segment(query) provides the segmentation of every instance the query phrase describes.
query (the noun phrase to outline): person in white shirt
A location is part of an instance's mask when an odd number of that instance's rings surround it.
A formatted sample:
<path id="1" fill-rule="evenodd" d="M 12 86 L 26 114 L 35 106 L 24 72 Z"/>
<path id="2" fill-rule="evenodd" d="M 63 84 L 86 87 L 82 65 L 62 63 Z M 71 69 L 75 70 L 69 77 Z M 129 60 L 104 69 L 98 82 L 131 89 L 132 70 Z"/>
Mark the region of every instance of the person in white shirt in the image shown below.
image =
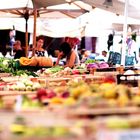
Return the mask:
<path id="1" fill-rule="evenodd" d="M 95 57 L 96 60 L 99 60 L 107 62 L 108 60 L 108 58 L 107 51 L 104 50 L 101 52 L 102 53 Z"/>
<path id="2" fill-rule="evenodd" d="M 134 64 L 138 63 L 139 55 L 139 48 L 137 44 L 132 38 L 128 38 L 127 41 L 127 51 L 126 49 L 127 52 L 126 53 L 128 57 L 133 57 L 134 59 L 133 58 Z"/>
<path id="3" fill-rule="evenodd" d="M 32 49 L 34 49 L 34 52 L 35 56 L 40 57 L 44 57 L 42 56 L 48 57 L 48 54 L 47 49 L 46 51 L 43 47 L 44 43 L 44 37 L 43 36 L 39 36 L 37 39 L 36 47 Z"/>

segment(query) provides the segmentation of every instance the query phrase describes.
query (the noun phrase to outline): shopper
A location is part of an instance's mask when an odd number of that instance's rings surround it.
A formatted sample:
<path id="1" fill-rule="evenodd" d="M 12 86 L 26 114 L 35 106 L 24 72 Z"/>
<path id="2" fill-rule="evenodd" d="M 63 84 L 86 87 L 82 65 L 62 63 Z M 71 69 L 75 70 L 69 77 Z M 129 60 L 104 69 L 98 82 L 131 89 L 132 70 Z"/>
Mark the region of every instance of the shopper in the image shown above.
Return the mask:
<path id="1" fill-rule="evenodd" d="M 77 62 L 77 57 L 75 56 L 77 56 L 74 50 L 75 49 L 72 49 L 69 43 L 65 42 L 63 42 L 60 46 L 60 51 L 57 58 L 56 65 L 58 65 L 60 60 L 63 58 L 66 58 L 66 62 L 64 66 L 66 67 L 70 67 L 71 68 L 75 66 L 76 64 L 77 66 L 78 60 Z"/>
<path id="2" fill-rule="evenodd" d="M 78 64 L 80 64 L 80 60 L 78 52 L 78 45 L 80 42 L 80 40 L 78 38 L 74 37 L 66 37 L 65 40 L 65 42 L 69 43 L 71 48 L 74 49 L 75 53 L 76 53 L 77 63 Z"/>

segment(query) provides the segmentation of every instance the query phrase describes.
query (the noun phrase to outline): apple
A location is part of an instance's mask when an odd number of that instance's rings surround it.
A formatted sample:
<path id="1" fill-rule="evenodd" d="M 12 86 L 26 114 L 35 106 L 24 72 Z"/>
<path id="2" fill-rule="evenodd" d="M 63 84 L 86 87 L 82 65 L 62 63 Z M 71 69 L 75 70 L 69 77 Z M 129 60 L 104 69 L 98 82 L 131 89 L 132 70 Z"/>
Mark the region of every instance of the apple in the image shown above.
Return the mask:
<path id="1" fill-rule="evenodd" d="M 70 96 L 70 93 L 68 91 L 64 91 L 61 95 L 61 97 L 66 98 Z"/>
<path id="2" fill-rule="evenodd" d="M 105 75 L 104 83 L 116 83 L 116 80 L 114 76 L 112 75 L 107 75 L 106 77 Z"/>
<path id="3" fill-rule="evenodd" d="M 72 69 L 72 74 L 80 74 L 79 70 L 75 69 L 73 71 Z"/>
<path id="4" fill-rule="evenodd" d="M 47 98 L 52 98 L 56 96 L 56 94 L 53 90 L 47 89 L 46 90 Z"/>
<path id="5" fill-rule="evenodd" d="M 45 88 L 39 88 L 37 91 L 37 98 L 40 99 L 44 96 L 47 96 L 47 93 Z"/>

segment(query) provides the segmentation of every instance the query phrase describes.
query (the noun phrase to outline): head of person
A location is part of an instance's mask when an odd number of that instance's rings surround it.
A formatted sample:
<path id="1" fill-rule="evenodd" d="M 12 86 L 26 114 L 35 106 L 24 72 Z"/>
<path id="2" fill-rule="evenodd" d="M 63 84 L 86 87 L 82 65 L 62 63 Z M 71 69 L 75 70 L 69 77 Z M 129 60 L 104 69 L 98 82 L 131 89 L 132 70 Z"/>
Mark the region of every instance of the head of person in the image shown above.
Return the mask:
<path id="1" fill-rule="evenodd" d="M 21 47 L 21 41 L 20 40 L 16 40 L 13 45 L 13 48 L 15 51 L 23 49 Z"/>
<path id="2" fill-rule="evenodd" d="M 80 50 L 81 55 L 85 55 L 84 54 L 86 50 L 87 49 L 81 49 L 81 52 Z"/>
<path id="3" fill-rule="evenodd" d="M 103 52 L 102 50 L 102 54 L 105 58 L 107 56 L 107 52 L 104 50 Z"/>
<path id="4" fill-rule="evenodd" d="M 91 53 L 91 51 L 87 50 L 84 52 L 84 57 L 89 57 Z"/>
<path id="5" fill-rule="evenodd" d="M 43 47 L 44 43 L 44 37 L 43 36 L 39 36 L 39 38 L 38 36 L 36 40 L 37 44 L 37 47 Z"/>
<path id="6" fill-rule="evenodd" d="M 56 58 L 59 54 L 59 50 L 54 50 L 54 55 Z"/>
<path id="7" fill-rule="evenodd" d="M 65 42 L 63 42 L 60 46 L 59 50 L 61 51 L 59 52 L 63 52 L 64 56 L 68 56 L 70 53 L 72 48 L 71 47 L 69 43 Z"/>

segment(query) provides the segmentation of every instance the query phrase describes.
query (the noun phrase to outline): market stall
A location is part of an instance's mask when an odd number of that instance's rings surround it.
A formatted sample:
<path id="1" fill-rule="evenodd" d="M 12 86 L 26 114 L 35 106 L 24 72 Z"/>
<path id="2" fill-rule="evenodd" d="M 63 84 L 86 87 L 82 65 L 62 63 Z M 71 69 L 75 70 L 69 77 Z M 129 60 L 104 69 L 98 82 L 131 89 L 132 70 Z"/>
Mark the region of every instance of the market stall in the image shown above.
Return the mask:
<path id="1" fill-rule="evenodd" d="M 55 66 L 32 71 L 32 77 L 27 66 L 28 71 L 20 70 L 15 67 L 16 61 L 9 59 L 11 60 L 3 60 L 4 67 L 1 66 L 1 70 L 6 74 L 1 74 L 0 95 L 0 113 L 1 139 L 6 140 L 10 138 L 15 139 L 37 139 L 35 140 L 44 139 L 62 139 L 66 140 L 69 139 L 80 140 L 85 138 L 99 140 L 104 138 L 100 135 L 101 131 L 104 137 L 108 138 L 113 135 L 118 140 L 123 137 L 124 133 L 128 138 L 132 135 L 135 137 L 139 132 L 139 117 L 140 111 L 139 107 L 140 103 L 139 92 L 139 84 L 136 86 L 132 85 L 134 81 L 139 81 L 138 69 L 128 68 L 113 69 L 109 68 L 93 68 L 87 69 L 88 64 L 72 68 L 65 68 L 62 66 Z M 119 76 L 120 80 L 125 80 L 124 84 L 117 83 L 117 76 Z M 21 63 L 23 67 L 25 63 L 22 59 Z M 132 71 L 127 74 L 125 76 L 125 71 Z M 25 64 L 31 64 L 29 59 Z M 13 66 L 9 69 L 9 65 Z M 14 68 L 13 73 L 11 68 Z M 8 121 L 3 121 L 4 118 Z"/>
<path id="2" fill-rule="evenodd" d="M 116 65 L 116 61 L 120 63 L 120 56 L 115 62 L 110 59 L 110 63 L 93 59 L 87 59 L 81 64 L 71 68 L 62 66 L 54 66 L 51 58 L 41 57 L 34 57 L 30 58 L 22 57 L 16 60 L 5 58 L 0 58 L 0 135 L 0 139 L 5 140 L 13 139 L 28 140 L 51 140 L 86 140 L 84 139 L 93 140 L 125 140 L 123 139 L 140 140 L 140 118 L 139 120 L 140 112 L 140 94 L 139 83 L 140 77 L 139 72 L 139 68 L 134 66 L 127 66 L 127 67 Z"/>

